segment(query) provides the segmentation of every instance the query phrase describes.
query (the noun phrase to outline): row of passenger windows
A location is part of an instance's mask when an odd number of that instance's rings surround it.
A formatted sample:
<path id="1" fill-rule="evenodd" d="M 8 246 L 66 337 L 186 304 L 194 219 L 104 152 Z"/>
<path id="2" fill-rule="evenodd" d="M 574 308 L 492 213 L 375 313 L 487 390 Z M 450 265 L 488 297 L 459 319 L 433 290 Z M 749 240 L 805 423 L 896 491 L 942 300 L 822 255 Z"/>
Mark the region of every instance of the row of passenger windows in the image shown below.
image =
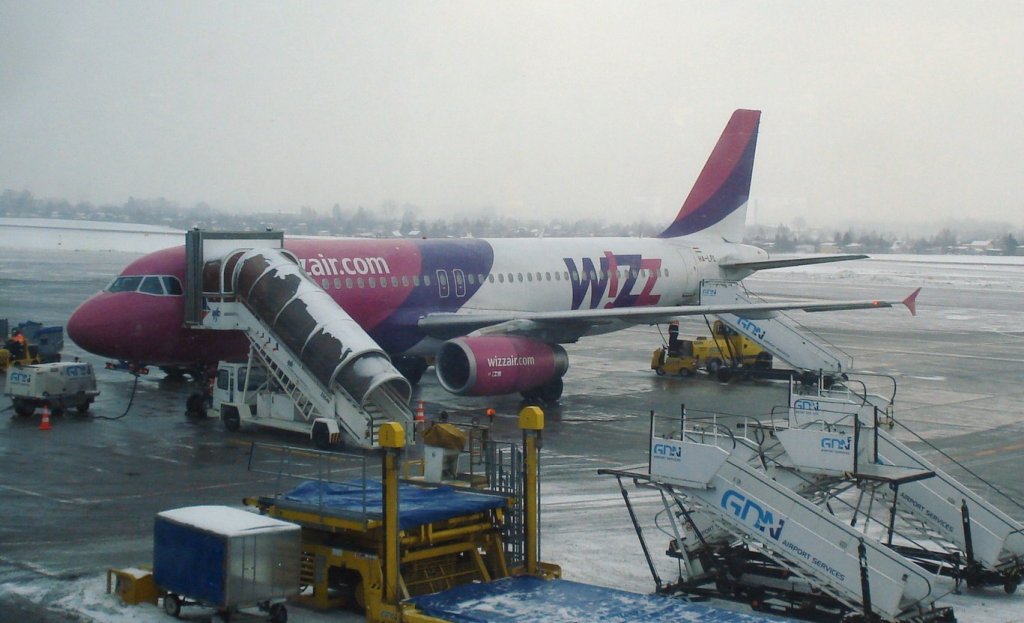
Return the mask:
<path id="1" fill-rule="evenodd" d="M 514 283 L 554 281 L 567 281 L 579 282 L 581 277 L 578 271 L 513 273 L 466 274 L 461 270 L 455 269 L 451 271 L 456 288 L 485 283 Z M 404 276 L 354 278 L 350 277 L 343 278 L 337 277 L 332 280 L 324 277 L 320 283 L 324 289 L 358 288 L 414 287 L 431 286 L 433 281 L 430 275 L 417 276 Z M 619 278 L 624 279 L 629 277 L 646 279 L 653 275 L 666 277 L 670 274 L 666 267 L 658 270 L 642 269 L 622 269 L 617 271 Z M 608 271 L 589 271 L 582 274 L 584 280 L 604 280 L 612 274 Z M 436 284 L 442 288 L 448 288 L 449 277 L 447 271 L 439 270 L 436 275 Z"/>
<path id="2" fill-rule="evenodd" d="M 183 290 L 180 282 L 176 277 L 170 276 L 118 276 L 107 288 L 107 292 L 139 292 L 154 295 L 183 295 Z"/>

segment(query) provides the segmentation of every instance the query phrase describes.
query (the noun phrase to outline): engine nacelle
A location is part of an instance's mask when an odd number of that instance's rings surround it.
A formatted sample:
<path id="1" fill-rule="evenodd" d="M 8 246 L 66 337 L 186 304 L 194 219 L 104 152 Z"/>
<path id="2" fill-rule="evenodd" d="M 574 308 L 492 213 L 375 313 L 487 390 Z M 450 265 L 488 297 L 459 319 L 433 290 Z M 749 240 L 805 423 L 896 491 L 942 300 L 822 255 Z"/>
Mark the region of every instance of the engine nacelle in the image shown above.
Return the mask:
<path id="1" fill-rule="evenodd" d="M 512 336 L 483 336 L 479 337 L 460 337 L 442 344 L 435 363 L 436 372 L 441 385 L 449 392 L 459 395 L 499 395 L 529 390 L 543 385 L 565 374 L 568 368 L 568 355 L 561 346 L 529 338 Z"/>

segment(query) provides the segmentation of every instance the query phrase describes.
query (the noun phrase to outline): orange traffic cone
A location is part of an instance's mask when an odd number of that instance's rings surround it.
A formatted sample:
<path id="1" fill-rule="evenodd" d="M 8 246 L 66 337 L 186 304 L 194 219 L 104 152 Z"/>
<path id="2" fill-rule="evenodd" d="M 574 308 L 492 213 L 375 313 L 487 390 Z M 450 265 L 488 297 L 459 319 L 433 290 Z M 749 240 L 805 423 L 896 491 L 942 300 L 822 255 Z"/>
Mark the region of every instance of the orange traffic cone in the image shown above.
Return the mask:
<path id="1" fill-rule="evenodd" d="M 425 420 L 425 414 L 423 401 L 419 400 L 416 408 L 415 415 L 415 419 L 416 423 L 423 423 Z"/>
<path id="2" fill-rule="evenodd" d="M 41 422 L 39 428 L 41 430 L 51 430 L 52 426 L 50 420 L 50 411 L 48 406 L 44 404 Z"/>

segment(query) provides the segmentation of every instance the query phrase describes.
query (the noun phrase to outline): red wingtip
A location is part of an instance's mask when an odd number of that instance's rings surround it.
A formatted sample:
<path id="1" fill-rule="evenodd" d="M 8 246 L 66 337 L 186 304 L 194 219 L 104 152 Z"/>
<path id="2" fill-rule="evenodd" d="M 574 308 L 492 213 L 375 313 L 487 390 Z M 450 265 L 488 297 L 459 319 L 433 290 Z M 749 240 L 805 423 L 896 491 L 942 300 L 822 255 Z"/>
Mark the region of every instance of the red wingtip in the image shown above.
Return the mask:
<path id="1" fill-rule="evenodd" d="M 913 316 L 916 316 L 916 299 L 918 295 L 922 288 L 919 287 L 905 299 L 901 302 L 906 306 Z"/>

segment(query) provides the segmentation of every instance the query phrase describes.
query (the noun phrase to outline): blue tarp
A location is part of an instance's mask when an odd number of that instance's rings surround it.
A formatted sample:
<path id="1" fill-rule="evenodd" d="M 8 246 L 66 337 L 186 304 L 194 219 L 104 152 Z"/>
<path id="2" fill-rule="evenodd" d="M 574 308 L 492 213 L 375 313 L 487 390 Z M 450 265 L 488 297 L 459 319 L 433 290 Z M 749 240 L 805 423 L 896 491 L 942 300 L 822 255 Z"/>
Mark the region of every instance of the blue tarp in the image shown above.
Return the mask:
<path id="1" fill-rule="evenodd" d="M 506 506 L 506 499 L 497 496 L 460 491 L 450 486 L 442 486 L 426 488 L 400 483 L 399 492 L 400 529 L 408 529 L 454 517 Z M 281 497 L 285 500 L 317 507 L 325 513 L 337 512 L 341 517 L 358 517 L 364 515 L 380 520 L 383 516 L 381 481 L 368 479 L 338 483 L 314 481 L 303 482 L 290 492 Z"/>
<path id="2" fill-rule="evenodd" d="M 779 623 L 787 620 L 768 615 L 739 613 L 703 604 L 686 602 L 677 598 L 639 594 L 562 580 L 544 580 L 532 577 L 516 577 L 485 583 L 466 584 L 441 593 L 417 597 L 409 600 L 427 615 L 456 623 L 572 623 L 582 622 L 619 623 L 663 622 L 740 623 Z"/>

